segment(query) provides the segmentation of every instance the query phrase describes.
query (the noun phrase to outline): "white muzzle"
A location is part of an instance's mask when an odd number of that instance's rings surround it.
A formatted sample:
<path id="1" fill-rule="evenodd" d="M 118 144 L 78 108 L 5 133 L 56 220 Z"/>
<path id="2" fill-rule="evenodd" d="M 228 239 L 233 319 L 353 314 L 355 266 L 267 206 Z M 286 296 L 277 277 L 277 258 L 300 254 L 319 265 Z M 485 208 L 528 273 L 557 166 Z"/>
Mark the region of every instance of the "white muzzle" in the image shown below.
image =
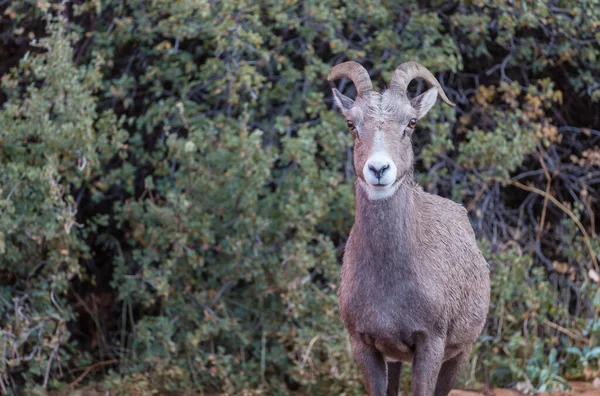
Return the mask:
<path id="1" fill-rule="evenodd" d="M 384 188 L 392 185 L 396 179 L 397 173 L 397 169 L 391 158 L 384 152 L 379 152 L 373 154 L 366 162 L 363 169 L 364 180 L 372 187 Z"/>

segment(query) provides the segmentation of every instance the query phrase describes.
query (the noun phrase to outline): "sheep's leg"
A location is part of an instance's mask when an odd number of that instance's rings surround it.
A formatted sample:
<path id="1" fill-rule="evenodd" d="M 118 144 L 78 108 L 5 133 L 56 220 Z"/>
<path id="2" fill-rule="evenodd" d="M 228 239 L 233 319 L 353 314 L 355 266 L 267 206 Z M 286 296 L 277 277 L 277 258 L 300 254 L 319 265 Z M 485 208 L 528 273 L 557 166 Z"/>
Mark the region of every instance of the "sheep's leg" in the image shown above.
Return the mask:
<path id="1" fill-rule="evenodd" d="M 472 347 L 470 345 L 457 355 L 443 363 L 438 378 L 435 391 L 435 396 L 446 396 L 455 384 L 459 376 L 469 359 Z"/>
<path id="2" fill-rule="evenodd" d="M 388 362 L 387 365 L 387 396 L 398 396 L 400 387 L 402 366 L 402 362 Z"/>
<path id="3" fill-rule="evenodd" d="M 436 385 L 436 381 L 443 361 L 445 344 L 442 338 L 429 335 L 423 334 L 416 345 L 415 352 L 413 359 L 413 369 L 412 384 L 413 396 L 433 396 Z"/>
<path id="4" fill-rule="evenodd" d="M 366 344 L 358 337 L 353 337 L 351 341 L 353 355 L 358 364 L 361 371 L 366 382 L 365 385 L 370 396 L 386 396 L 387 376 L 386 363 L 380 353 L 372 346 Z"/>

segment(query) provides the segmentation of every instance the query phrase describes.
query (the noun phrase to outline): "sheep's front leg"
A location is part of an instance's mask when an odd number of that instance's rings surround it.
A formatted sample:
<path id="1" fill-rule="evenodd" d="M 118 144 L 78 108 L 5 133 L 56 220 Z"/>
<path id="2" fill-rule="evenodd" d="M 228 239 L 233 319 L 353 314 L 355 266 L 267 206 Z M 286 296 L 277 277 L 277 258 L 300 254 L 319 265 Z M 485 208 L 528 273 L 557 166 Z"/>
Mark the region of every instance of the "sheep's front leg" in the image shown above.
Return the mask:
<path id="1" fill-rule="evenodd" d="M 472 347 L 469 345 L 468 347 L 452 358 L 443 363 L 442 367 L 441 367 L 435 391 L 435 396 L 446 396 L 455 384 L 459 376 L 469 359 Z"/>
<path id="2" fill-rule="evenodd" d="M 357 362 L 365 380 L 365 385 L 370 396 L 386 396 L 387 380 L 387 373 L 386 364 L 380 353 L 372 346 L 366 344 L 358 337 L 351 337 L 352 351 L 354 358 Z"/>
<path id="3" fill-rule="evenodd" d="M 436 382 L 442 363 L 444 356 L 445 341 L 441 338 L 427 334 L 422 334 L 416 344 L 415 353 L 413 359 L 413 367 L 412 384 L 413 396 L 432 396 L 436 387 Z"/>

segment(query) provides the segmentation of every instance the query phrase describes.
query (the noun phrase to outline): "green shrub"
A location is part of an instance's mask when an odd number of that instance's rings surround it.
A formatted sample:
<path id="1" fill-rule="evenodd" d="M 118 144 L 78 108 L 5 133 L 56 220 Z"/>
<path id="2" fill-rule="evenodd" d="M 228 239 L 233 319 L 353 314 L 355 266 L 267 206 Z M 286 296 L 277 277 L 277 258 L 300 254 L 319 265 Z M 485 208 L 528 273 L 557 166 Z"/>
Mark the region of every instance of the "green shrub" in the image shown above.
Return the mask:
<path id="1" fill-rule="evenodd" d="M 531 2 L 427 3 L 309 1 L 156 1 L 136 3 L 84 0 L 76 3 L 16 1 L 5 7 L 2 27 L 6 43 L 0 117 L 0 266 L 0 385 L 5 393 L 38 392 L 101 380 L 107 389 L 127 394 L 176 392 L 362 394 L 360 375 L 351 358 L 347 337 L 337 315 L 336 291 L 342 252 L 354 217 L 351 139 L 332 104 L 325 76 L 332 65 L 351 58 L 368 66 L 375 85 L 383 88 L 400 62 L 417 59 L 439 77 L 458 109 L 436 106 L 414 136 L 419 180 L 427 190 L 465 203 L 493 273 L 489 321 L 461 382 L 470 386 L 519 384 L 530 391 L 564 387 L 565 379 L 595 376 L 600 371 L 595 345 L 600 336 L 597 254 L 600 246 L 596 233 L 600 127 L 596 112 L 600 95 L 599 7 L 593 2 Z M 350 83 L 338 87 L 351 95 Z"/>

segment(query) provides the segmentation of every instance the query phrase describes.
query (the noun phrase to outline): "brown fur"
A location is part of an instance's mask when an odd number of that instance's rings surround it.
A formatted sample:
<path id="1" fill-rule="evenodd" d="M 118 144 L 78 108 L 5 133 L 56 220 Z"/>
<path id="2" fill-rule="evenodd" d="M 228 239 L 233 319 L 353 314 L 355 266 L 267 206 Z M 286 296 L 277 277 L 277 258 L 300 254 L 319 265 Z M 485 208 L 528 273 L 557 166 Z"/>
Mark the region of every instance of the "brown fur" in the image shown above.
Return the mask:
<path id="1" fill-rule="evenodd" d="M 418 109 L 425 94 L 410 101 L 405 97 L 389 90 L 381 94 L 372 91 L 354 101 L 333 90 L 337 102 L 345 116 L 356 125 L 354 160 L 357 178 L 355 222 L 345 249 L 338 298 L 341 318 L 350 335 L 353 354 L 361 369 L 370 395 L 397 395 L 401 363 L 413 363 L 413 396 L 447 395 L 469 358 L 472 345 L 481 332 L 487 316 L 489 301 L 489 268 L 477 245 L 466 211 L 462 206 L 447 199 L 424 192 L 413 180 L 413 151 L 410 139 L 413 130 L 407 127 L 410 119 L 423 117 L 424 113 Z M 397 190 L 388 198 L 373 200 L 369 198 L 363 172 L 364 165 L 371 154 L 375 139 L 379 139 L 397 168 Z"/>

